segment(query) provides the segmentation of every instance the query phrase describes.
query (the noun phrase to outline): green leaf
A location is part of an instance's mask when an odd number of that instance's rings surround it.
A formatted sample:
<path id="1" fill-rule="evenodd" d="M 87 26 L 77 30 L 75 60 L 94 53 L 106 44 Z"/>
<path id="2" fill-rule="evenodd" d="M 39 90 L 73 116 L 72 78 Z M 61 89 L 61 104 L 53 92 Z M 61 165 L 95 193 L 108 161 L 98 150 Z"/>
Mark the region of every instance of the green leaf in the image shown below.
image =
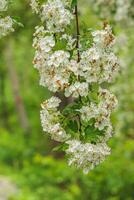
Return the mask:
<path id="1" fill-rule="evenodd" d="M 85 139 L 86 141 L 90 141 L 94 143 L 96 143 L 99 137 L 102 136 L 103 136 L 104 132 L 105 131 L 101 131 L 97 129 L 93 126 L 90 126 L 90 125 L 86 127 L 84 133 L 85 131 Z"/>
<path id="2" fill-rule="evenodd" d="M 64 128 L 68 134 L 70 134 L 72 137 L 77 138 L 78 136 L 78 125 L 77 121 L 73 119 L 71 120 L 67 119 L 69 120 L 66 120 L 66 126 L 65 124 Z"/>
<path id="3" fill-rule="evenodd" d="M 68 148 L 68 144 L 64 143 L 65 144 L 61 144 L 53 148 L 52 151 L 55 151 L 53 152 L 58 151 L 64 151 Z"/>
<path id="4" fill-rule="evenodd" d="M 97 84 L 93 84 L 91 88 L 91 93 L 89 93 L 89 97 L 90 101 L 97 103 L 98 103 L 98 95 L 99 85 Z"/>
<path id="5" fill-rule="evenodd" d="M 77 132 L 78 130 L 78 125 L 76 121 L 77 120 L 69 120 L 68 125 L 68 126 L 72 131 Z"/>
<path id="6" fill-rule="evenodd" d="M 69 105 L 62 111 L 62 114 L 66 116 L 66 115 L 69 116 L 67 115 L 71 116 L 75 115 L 79 113 L 79 111 L 78 111 L 80 108 L 81 107 L 79 103 L 73 103 Z"/>
<path id="7" fill-rule="evenodd" d="M 77 0 L 72 0 L 71 5 L 72 9 L 76 4 L 77 6 Z"/>
<path id="8" fill-rule="evenodd" d="M 99 88 L 99 85 L 97 83 L 93 83 L 95 84 L 92 84 L 92 91 L 94 92 L 98 92 Z"/>

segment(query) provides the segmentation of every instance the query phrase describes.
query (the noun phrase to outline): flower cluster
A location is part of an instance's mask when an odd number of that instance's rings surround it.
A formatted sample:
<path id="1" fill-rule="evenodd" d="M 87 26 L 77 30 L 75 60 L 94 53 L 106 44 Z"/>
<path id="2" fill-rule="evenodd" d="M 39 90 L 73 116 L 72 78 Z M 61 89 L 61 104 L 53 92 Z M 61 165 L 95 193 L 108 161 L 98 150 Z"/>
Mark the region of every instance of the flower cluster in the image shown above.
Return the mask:
<path id="1" fill-rule="evenodd" d="M 37 0 L 31 0 L 30 5 L 32 7 L 33 13 L 34 11 L 37 15 L 39 12 L 39 1 Z"/>
<path id="2" fill-rule="evenodd" d="M 102 162 L 106 156 L 110 154 L 110 150 L 106 143 L 113 133 L 113 130 L 110 118 L 112 112 L 115 108 L 117 104 L 117 100 L 115 96 L 106 89 L 102 89 L 102 83 L 109 83 L 115 78 L 119 70 L 119 64 L 118 59 L 114 53 L 113 46 L 115 43 L 115 38 L 109 25 L 105 24 L 104 29 L 92 32 L 92 44 L 86 49 L 83 48 L 83 44 L 79 39 L 79 34 L 73 34 L 74 24 L 75 22 L 78 32 L 78 15 L 76 7 L 72 8 L 70 0 L 49 0 L 41 6 L 38 1 L 32 0 L 31 4 L 33 11 L 39 14 L 43 25 L 37 26 L 34 35 L 33 47 L 35 48 L 34 67 L 39 71 L 40 77 L 40 85 L 48 88 L 52 92 L 56 94 L 40 106 L 42 106 L 41 115 L 41 122 L 44 131 L 49 134 L 52 139 L 63 143 L 66 147 L 65 151 L 68 156 L 70 165 L 74 165 L 79 168 L 83 169 L 84 172 L 87 172 L 95 166 Z M 58 94 L 62 94 L 66 100 L 71 99 L 68 104 L 64 104 L 64 108 L 60 108 L 61 100 L 56 95 Z"/>
<path id="3" fill-rule="evenodd" d="M 96 13 L 100 13 L 100 17 L 103 18 L 113 19 L 115 21 L 120 23 L 121 22 L 127 22 L 127 24 L 133 24 L 133 23 L 134 14 L 133 16 L 134 11 L 134 4 L 133 0 L 94 0 L 90 0 L 90 2 L 92 6 Z"/>
<path id="4" fill-rule="evenodd" d="M 118 60 L 114 53 L 112 51 L 112 47 L 114 43 L 114 37 L 112 33 L 111 27 L 108 24 L 104 30 L 100 31 L 96 31 L 92 33 L 94 42 L 92 47 L 83 52 L 81 56 L 80 67 L 81 74 L 79 74 L 85 78 L 87 82 L 91 83 L 93 82 L 97 82 L 101 83 L 106 81 L 107 82 L 111 82 L 116 75 L 119 68 L 119 65 Z"/>
<path id="5" fill-rule="evenodd" d="M 69 165 L 73 165 L 77 167 L 77 168 L 81 168 L 85 169 L 82 171 L 85 173 L 87 173 L 97 165 L 105 160 L 106 156 L 110 155 L 110 149 L 105 143 L 93 144 L 87 143 L 83 144 L 78 140 L 71 140 L 67 141 L 67 143 L 69 146 L 69 147 L 66 151 L 67 155 L 69 155 L 70 156 Z"/>
<path id="6" fill-rule="evenodd" d="M 62 127 L 60 123 L 60 118 L 62 117 L 60 111 L 57 110 L 58 107 L 61 101 L 58 97 L 51 97 L 49 100 L 44 102 L 41 106 L 42 106 L 42 110 L 40 114 L 41 115 L 41 119 L 43 130 L 48 133 L 49 133 L 52 139 L 59 142 L 62 142 L 68 139 L 69 138 L 69 134 L 68 136 L 65 131 Z"/>
<path id="7" fill-rule="evenodd" d="M 49 0 L 48 3 L 43 5 L 42 8 L 42 12 L 41 17 L 42 21 L 46 21 L 46 26 L 48 30 L 48 31 L 53 32 L 60 32 L 64 31 L 64 28 L 68 25 L 69 25 L 72 18 L 72 16 L 71 12 L 67 9 L 65 8 L 65 4 L 60 0 L 55 0 L 53 1 Z"/>
<path id="8" fill-rule="evenodd" d="M 7 17 L 0 17 L 0 38 L 4 37 L 5 36 L 11 32 L 15 31 L 14 30 L 13 25 L 13 19 L 9 16 L 5 16 Z M 7 11 L 8 7 L 8 0 L 0 0 L 0 13 L 3 12 Z"/>
<path id="9" fill-rule="evenodd" d="M 98 97 L 99 101 L 97 103 L 91 102 L 87 104 L 89 105 L 84 105 L 80 110 L 81 116 L 81 120 L 83 121 L 90 122 L 90 120 L 94 120 L 93 126 L 99 130 L 101 131 L 102 129 L 105 134 L 105 138 L 102 139 L 106 141 L 112 136 L 112 126 L 110 121 L 110 117 L 113 110 L 117 105 L 118 102 L 117 101 L 116 97 L 107 90 L 105 89 L 100 88 L 98 93 Z"/>

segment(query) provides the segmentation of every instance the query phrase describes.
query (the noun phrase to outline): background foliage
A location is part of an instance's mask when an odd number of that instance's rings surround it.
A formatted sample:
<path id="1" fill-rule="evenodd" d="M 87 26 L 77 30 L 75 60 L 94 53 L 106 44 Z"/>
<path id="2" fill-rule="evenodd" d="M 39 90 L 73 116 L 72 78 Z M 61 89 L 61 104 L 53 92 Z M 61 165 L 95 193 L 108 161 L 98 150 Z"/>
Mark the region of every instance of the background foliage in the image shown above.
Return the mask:
<path id="1" fill-rule="evenodd" d="M 134 79 L 133 81 L 134 69 L 133 57 L 134 49 L 133 45 L 134 39 L 133 32 L 133 28 L 127 28 L 128 40 L 128 50 L 125 56 L 124 60 L 127 64 L 126 68 L 123 68 L 118 79 L 111 88 L 117 94 L 119 101 L 119 107 L 113 116 L 113 120 L 116 134 L 112 140 L 111 138 L 110 145 L 112 149 L 112 154 L 107 160 L 88 175 L 84 175 L 81 171 L 68 167 L 61 153 L 53 152 L 51 148 L 55 147 L 55 143 L 51 142 L 48 137 L 44 135 L 41 128 L 39 115 L 40 107 L 40 103 L 50 95 L 48 91 L 37 84 L 39 79 L 37 71 L 33 69 L 32 60 L 34 55 L 34 51 L 32 47 L 32 35 L 34 31 L 34 27 L 39 23 L 39 19 L 32 13 L 27 0 L 23 1 L 14 1 L 11 6 L 11 15 L 16 16 L 15 18 L 22 23 L 24 27 L 17 27 L 16 32 L 0 41 L 0 175 L 7 177 L 15 183 L 18 189 L 16 194 L 9 199 L 16 200 L 90 200 L 133 200 L 134 198 L 134 120 Z M 83 3 L 80 5 L 81 11 L 81 29 L 88 27 L 97 28 L 100 24 L 98 19 L 91 11 L 90 7 Z M 115 27 L 116 34 L 122 31 L 119 27 Z M 124 51 L 120 51 L 120 56 L 123 56 Z M 124 48 L 123 43 L 121 48 Z"/>

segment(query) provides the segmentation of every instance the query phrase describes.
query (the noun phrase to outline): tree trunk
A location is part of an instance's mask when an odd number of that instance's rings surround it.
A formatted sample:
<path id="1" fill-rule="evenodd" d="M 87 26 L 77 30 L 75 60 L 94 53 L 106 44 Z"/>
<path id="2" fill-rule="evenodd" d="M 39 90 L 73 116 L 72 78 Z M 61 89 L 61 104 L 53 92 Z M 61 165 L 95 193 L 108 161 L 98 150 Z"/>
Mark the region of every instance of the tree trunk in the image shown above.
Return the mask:
<path id="1" fill-rule="evenodd" d="M 24 104 L 23 100 L 20 94 L 20 86 L 19 79 L 15 66 L 13 51 L 14 49 L 14 41 L 11 39 L 10 38 L 7 44 L 5 51 L 5 63 L 7 68 L 8 76 L 9 74 L 9 79 L 11 83 L 11 87 L 14 99 L 16 109 L 17 113 L 21 128 L 23 129 L 25 133 L 28 133 L 29 129 L 29 124 L 27 115 Z"/>

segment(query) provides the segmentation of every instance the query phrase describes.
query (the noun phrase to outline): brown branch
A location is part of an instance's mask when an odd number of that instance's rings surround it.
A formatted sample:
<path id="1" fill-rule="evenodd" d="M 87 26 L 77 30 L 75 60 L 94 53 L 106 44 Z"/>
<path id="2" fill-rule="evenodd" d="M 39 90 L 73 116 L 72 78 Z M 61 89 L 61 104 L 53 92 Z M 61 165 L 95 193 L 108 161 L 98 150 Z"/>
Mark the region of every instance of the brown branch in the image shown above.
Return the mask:
<path id="1" fill-rule="evenodd" d="M 76 17 L 76 29 L 77 33 L 76 38 L 76 43 L 77 55 L 78 57 L 77 62 L 80 62 L 80 56 L 79 45 L 80 33 L 79 24 L 78 11 L 78 7 L 79 6 L 75 5 L 75 13 L 74 13 Z"/>
<path id="2" fill-rule="evenodd" d="M 77 33 L 76 38 L 76 42 L 77 56 L 77 62 L 79 63 L 81 58 L 80 57 L 79 43 L 80 41 L 80 32 L 79 23 L 78 10 L 78 6 L 76 3 L 75 8 L 75 14 L 74 12 L 76 19 L 76 35 Z M 79 115 L 78 114 L 79 127 L 80 139 L 84 138 L 83 137 L 81 133 L 82 132 L 82 128 L 81 119 Z M 80 82 L 80 78 L 78 75 L 78 79 Z M 79 97 L 79 98 L 81 102 L 81 97 Z"/>

